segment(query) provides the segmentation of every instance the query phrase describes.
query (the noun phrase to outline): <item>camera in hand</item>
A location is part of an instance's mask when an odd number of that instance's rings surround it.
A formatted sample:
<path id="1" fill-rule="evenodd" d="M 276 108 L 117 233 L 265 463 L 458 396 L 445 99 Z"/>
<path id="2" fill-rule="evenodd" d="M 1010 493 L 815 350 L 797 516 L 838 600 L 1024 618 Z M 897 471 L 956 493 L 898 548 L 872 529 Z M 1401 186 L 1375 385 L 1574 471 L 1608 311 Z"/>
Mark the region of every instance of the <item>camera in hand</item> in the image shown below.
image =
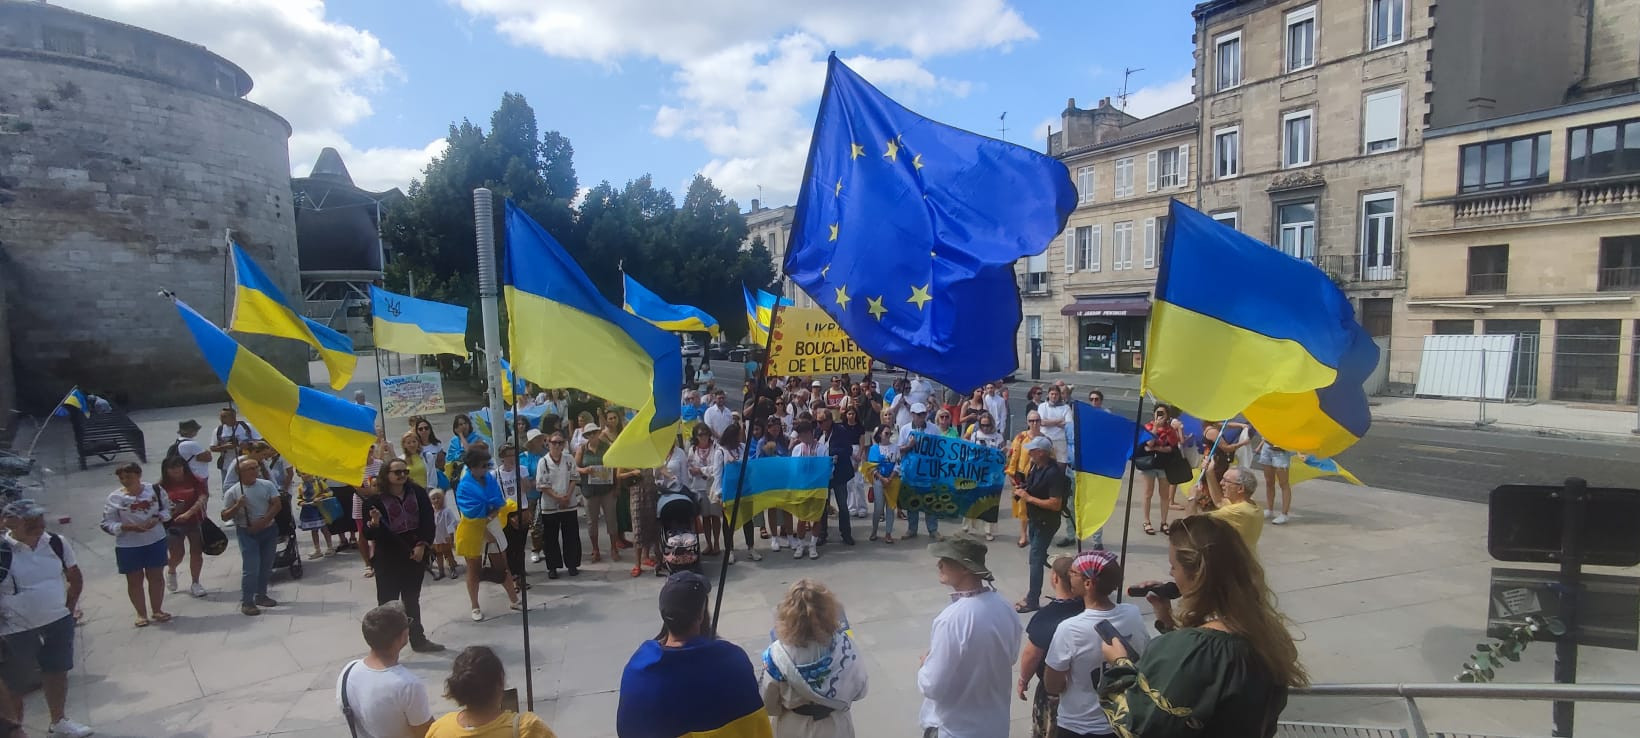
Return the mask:
<path id="1" fill-rule="evenodd" d="M 1181 592 L 1177 584 L 1172 581 L 1148 586 L 1138 585 L 1127 587 L 1126 594 L 1131 597 L 1142 597 L 1153 593 L 1167 600 L 1174 600 L 1181 597 Z"/>

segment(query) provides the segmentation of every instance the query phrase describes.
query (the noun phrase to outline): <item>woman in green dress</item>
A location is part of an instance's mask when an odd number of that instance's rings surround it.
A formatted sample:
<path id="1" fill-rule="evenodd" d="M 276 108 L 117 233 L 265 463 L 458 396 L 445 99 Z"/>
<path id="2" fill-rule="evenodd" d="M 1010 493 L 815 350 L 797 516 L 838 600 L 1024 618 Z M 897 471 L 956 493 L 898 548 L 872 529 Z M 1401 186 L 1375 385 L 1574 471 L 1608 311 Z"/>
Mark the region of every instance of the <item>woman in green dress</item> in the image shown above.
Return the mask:
<path id="1" fill-rule="evenodd" d="M 1243 736 L 1259 738 L 1273 737 L 1290 688 L 1309 684 L 1284 616 L 1278 612 L 1259 563 L 1233 528 L 1219 520 L 1200 515 L 1179 520 L 1169 531 L 1170 571 L 1183 594 L 1177 614 L 1170 602 L 1153 594 L 1148 597 L 1158 617 L 1156 628 L 1163 634 L 1151 641 L 1137 661 L 1132 660 L 1120 640 L 1103 646 L 1107 669 L 1101 693 L 1102 705 L 1119 737 L 1180 738 L 1199 736 Z"/>

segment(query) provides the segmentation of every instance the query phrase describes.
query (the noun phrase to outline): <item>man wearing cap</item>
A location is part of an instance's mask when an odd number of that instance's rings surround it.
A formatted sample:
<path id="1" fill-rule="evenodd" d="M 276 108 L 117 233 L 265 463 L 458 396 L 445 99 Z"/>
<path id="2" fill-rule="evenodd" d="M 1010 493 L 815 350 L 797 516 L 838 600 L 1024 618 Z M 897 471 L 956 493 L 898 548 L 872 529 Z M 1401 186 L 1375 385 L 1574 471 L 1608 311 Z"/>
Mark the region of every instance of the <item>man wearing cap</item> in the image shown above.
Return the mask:
<path id="1" fill-rule="evenodd" d="M 0 546 L 10 551 L 10 568 L 0 576 L 0 647 L 4 653 L 4 663 L 0 663 L 1 709 L 19 723 L 23 722 L 23 692 L 33 686 L 32 670 L 38 667 L 42 677 L 44 694 L 50 717 L 50 734 L 80 737 L 91 735 L 93 730 L 66 717 L 67 673 L 73 666 L 75 627 L 74 615 L 84 582 L 69 541 L 46 531 L 45 508 L 26 498 L 12 503 L 5 508 L 4 521 L 7 531 L 0 538 Z"/>
<path id="2" fill-rule="evenodd" d="M 1110 597 L 1122 584 L 1123 573 L 1116 555 L 1108 551 L 1086 551 L 1073 561 L 1071 568 L 1078 589 L 1082 590 L 1085 608 L 1081 613 L 1065 620 L 1058 626 L 1045 660 L 1043 683 L 1050 694 L 1059 696 L 1056 736 L 1075 738 L 1110 735 L 1114 731 L 1100 705 L 1097 692 L 1099 675 L 1104 664 L 1102 650 L 1103 638 L 1096 632 L 1099 622 L 1108 622 L 1131 644 L 1136 659 L 1149 642 L 1149 634 L 1138 607 L 1132 603 L 1115 604 Z"/>
<path id="3" fill-rule="evenodd" d="M 186 419 L 179 423 L 175 444 L 176 454 L 188 461 L 189 470 L 198 479 L 208 482 L 211 468 L 211 451 L 195 439 L 201 428 L 200 424 L 192 419 Z"/>
<path id="4" fill-rule="evenodd" d="M 976 540 L 961 536 L 927 546 L 936 559 L 940 584 L 952 588 L 951 602 L 933 621 L 930 647 L 917 674 L 917 683 L 924 700 L 919 714 L 925 738 L 994 738 L 1009 734 L 1010 692 L 1012 670 L 1023 630 L 1017 617 L 991 583 L 994 577 L 985 565 L 986 546 Z"/>
<path id="5" fill-rule="evenodd" d="M 1028 455 L 1031 466 L 1023 489 L 1014 489 L 1015 498 L 1026 504 L 1027 521 L 1029 588 L 1026 595 L 1015 607 L 1021 614 L 1038 610 L 1048 546 L 1061 526 L 1061 512 L 1069 495 L 1069 480 L 1064 465 L 1056 460 L 1053 445 L 1046 436 L 1037 436 L 1026 441 L 1023 448 Z"/>
<path id="6" fill-rule="evenodd" d="M 1049 567 L 1049 587 L 1052 593 L 1048 603 L 1031 616 L 1025 627 L 1026 641 L 1020 655 L 1017 694 L 1021 700 L 1027 699 L 1026 692 L 1032 679 L 1036 679 L 1036 687 L 1032 696 L 1032 738 L 1051 738 L 1055 737 L 1054 716 L 1057 710 L 1057 700 L 1046 691 L 1043 681 L 1045 657 L 1060 623 L 1082 612 L 1084 601 L 1079 586 L 1080 578 L 1072 573 L 1073 555 L 1055 556 Z"/>
<path id="7" fill-rule="evenodd" d="M 712 395 L 712 405 L 703 412 L 702 419 L 713 432 L 714 438 L 722 436 L 723 430 L 733 421 L 733 412 L 726 406 L 726 394 L 720 389 Z"/>
<path id="8" fill-rule="evenodd" d="M 745 651 L 731 642 L 717 639 L 711 630 L 709 607 L 711 587 L 709 580 L 697 572 L 685 571 L 671 574 L 658 596 L 662 628 L 657 638 L 642 643 L 624 668 L 619 691 L 616 732 L 620 738 L 662 738 L 698 734 L 718 734 L 761 738 L 773 735 L 753 668 Z"/>
<path id="9" fill-rule="evenodd" d="M 896 437 L 900 443 L 900 453 L 902 458 L 911 450 L 915 443 L 914 432 L 937 433 L 937 430 L 929 427 L 927 422 L 928 408 L 924 402 L 910 403 L 911 420 L 897 429 Z M 905 511 L 909 529 L 903 538 L 912 539 L 917 538 L 917 526 L 921 511 L 914 508 Z M 926 525 L 929 536 L 936 542 L 940 540 L 937 516 L 930 512 L 926 516 Z"/>

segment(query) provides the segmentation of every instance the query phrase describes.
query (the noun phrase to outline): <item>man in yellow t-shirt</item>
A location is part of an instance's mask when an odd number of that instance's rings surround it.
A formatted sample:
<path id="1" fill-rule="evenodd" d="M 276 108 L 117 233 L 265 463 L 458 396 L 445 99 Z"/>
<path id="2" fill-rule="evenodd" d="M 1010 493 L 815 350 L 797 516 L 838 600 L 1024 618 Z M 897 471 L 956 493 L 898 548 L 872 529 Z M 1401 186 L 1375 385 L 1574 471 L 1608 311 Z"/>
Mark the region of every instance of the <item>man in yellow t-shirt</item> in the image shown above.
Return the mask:
<path id="1" fill-rule="evenodd" d="M 1229 524 L 1238 532 L 1250 551 L 1256 555 L 1258 542 L 1264 522 L 1263 514 L 1250 500 L 1250 473 L 1243 469 L 1236 467 L 1227 470 L 1221 482 L 1215 482 L 1211 473 L 1202 475 L 1207 479 L 1210 491 L 1218 508 L 1207 514 Z"/>

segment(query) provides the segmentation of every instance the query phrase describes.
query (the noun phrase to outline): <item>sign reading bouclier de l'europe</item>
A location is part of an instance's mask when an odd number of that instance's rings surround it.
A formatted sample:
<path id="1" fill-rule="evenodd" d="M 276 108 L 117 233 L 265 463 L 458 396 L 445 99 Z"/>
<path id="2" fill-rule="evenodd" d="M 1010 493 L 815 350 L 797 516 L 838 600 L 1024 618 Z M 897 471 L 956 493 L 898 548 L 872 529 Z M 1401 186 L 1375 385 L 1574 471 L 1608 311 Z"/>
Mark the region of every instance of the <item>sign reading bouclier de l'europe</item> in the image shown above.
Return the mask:
<path id="1" fill-rule="evenodd" d="M 834 319 L 818 308 L 803 308 L 783 307 L 775 312 L 770 355 L 770 371 L 783 376 L 803 376 L 825 374 L 864 373 L 870 370 L 871 359 L 841 328 Z"/>

